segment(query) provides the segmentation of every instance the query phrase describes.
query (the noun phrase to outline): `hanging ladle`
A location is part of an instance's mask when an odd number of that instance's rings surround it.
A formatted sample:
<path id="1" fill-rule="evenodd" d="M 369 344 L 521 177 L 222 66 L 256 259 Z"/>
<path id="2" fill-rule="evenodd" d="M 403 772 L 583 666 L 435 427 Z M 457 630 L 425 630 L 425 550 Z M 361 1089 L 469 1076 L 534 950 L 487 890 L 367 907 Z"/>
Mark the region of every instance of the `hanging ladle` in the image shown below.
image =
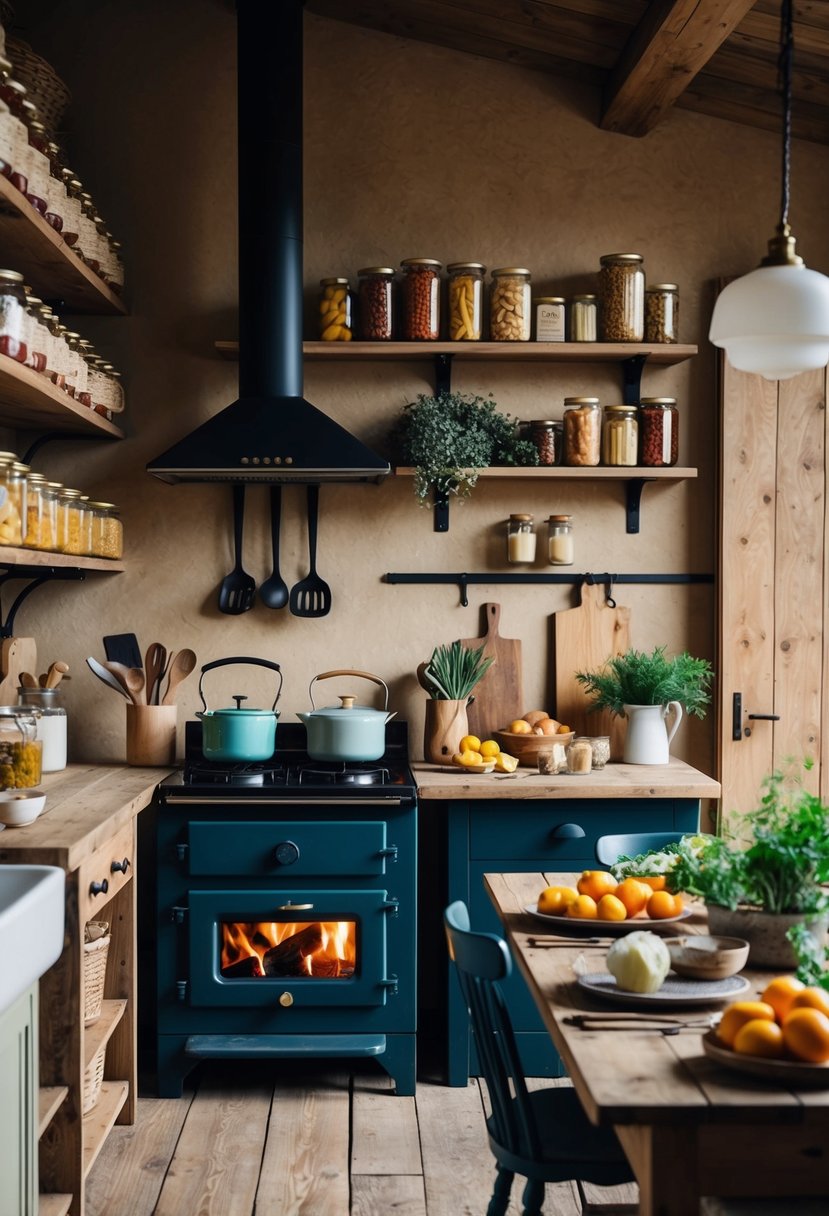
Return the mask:
<path id="1" fill-rule="evenodd" d="M 272 484 L 270 488 L 271 530 L 273 565 L 273 573 L 260 585 L 259 594 L 264 604 L 269 608 L 278 609 L 285 606 L 289 599 L 289 588 L 280 573 L 279 564 L 282 487 L 278 484 Z"/>

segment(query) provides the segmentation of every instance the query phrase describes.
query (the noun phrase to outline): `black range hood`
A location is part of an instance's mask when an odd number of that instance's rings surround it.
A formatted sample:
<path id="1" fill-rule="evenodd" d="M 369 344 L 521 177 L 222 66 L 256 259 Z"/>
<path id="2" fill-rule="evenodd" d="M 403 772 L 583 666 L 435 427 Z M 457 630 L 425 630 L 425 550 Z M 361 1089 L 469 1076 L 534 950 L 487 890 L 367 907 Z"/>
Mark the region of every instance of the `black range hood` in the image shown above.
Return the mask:
<path id="1" fill-rule="evenodd" d="M 238 50 L 239 398 L 147 465 L 147 471 L 166 482 L 315 482 L 378 481 L 390 473 L 390 464 L 303 397 L 302 68 L 302 0 L 237 0 Z"/>

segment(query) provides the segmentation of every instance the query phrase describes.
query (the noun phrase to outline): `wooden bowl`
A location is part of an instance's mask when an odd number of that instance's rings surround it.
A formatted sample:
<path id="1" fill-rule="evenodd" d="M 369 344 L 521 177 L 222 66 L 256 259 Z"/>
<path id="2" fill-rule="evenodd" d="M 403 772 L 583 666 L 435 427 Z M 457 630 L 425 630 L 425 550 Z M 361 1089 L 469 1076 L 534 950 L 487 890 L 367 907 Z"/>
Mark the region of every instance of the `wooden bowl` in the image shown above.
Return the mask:
<path id="1" fill-rule="evenodd" d="M 574 739 L 574 732 L 564 733 L 546 736 L 542 735 L 514 733 L 507 731 L 492 731 L 492 737 L 499 745 L 502 751 L 517 758 L 520 766 L 536 768 L 538 755 L 541 750 L 548 749 L 555 743 L 560 743 L 565 747 Z"/>
<path id="2" fill-rule="evenodd" d="M 737 974 L 746 964 L 749 952 L 749 943 L 741 938 L 700 935 L 688 935 L 680 937 L 664 938 L 671 958 L 671 967 L 679 975 L 705 980 L 718 980 Z"/>

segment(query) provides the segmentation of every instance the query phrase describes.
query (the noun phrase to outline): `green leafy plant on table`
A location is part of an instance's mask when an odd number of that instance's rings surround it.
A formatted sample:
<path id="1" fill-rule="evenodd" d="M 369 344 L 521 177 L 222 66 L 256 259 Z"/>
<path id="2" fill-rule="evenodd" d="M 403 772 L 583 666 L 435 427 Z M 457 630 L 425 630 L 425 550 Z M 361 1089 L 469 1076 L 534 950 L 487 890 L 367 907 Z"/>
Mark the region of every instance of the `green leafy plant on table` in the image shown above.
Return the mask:
<path id="1" fill-rule="evenodd" d="M 532 466 L 538 464 L 538 451 L 531 442 L 519 438 L 516 419 L 499 412 L 494 401 L 470 394 L 449 392 L 433 396 L 420 394 L 415 401 L 404 406 L 402 416 L 395 425 L 393 439 L 402 464 L 413 466 L 415 470 L 414 488 L 421 505 L 445 501 L 450 495 L 460 498 L 468 496 L 477 481 L 480 469 L 495 465 L 508 466 Z"/>
<path id="2" fill-rule="evenodd" d="M 620 655 L 610 657 L 602 667 L 592 672 L 577 672 L 574 677 L 594 700 L 592 709 L 607 709 L 619 717 L 625 717 L 624 705 L 665 705 L 672 701 L 678 701 L 687 713 L 703 718 L 710 700 L 709 688 L 713 673 L 708 661 L 692 657 L 686 652 L 668 659 L 663 645 L 648 653 L 631 649 Z"/>
<path id="3" fill-rule="evenodd" d="M 448 645 L 436 647 L 430 659 L 420 670 L 422 681 L 433 700 L 467 700 L 476 685 L 485 674 L 494 661 L 492 657 L 484 657 L 482 646 L 476 649 L 464 647 L 458 640 Z"/>

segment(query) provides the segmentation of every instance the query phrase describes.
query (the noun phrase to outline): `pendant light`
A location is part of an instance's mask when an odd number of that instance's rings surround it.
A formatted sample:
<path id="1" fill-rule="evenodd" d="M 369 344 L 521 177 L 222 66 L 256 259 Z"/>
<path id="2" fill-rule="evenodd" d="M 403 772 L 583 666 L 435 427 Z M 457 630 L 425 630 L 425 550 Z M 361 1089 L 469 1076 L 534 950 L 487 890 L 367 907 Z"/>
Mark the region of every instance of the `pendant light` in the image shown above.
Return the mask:
<path id="1" fill-rule="evenodd" d="M 738 370 L 759 374 L 770 380 L 781 380 L 826 365 L 829 360 L 829 278 L 807 268 L 795 250 L 795 240 L 788 223 L 790 186 L 793 31 L 792 0 L 783 0 L 781 11 L 781 42 L 779 70 L 783 103 L 782 178 L 781 217 L 774 236 L 768 243 L 768 253 L 759 268 L 727 285 L 716 301 L 708 337 L 714 345 L 724 348 L 732 366 Z"/>

